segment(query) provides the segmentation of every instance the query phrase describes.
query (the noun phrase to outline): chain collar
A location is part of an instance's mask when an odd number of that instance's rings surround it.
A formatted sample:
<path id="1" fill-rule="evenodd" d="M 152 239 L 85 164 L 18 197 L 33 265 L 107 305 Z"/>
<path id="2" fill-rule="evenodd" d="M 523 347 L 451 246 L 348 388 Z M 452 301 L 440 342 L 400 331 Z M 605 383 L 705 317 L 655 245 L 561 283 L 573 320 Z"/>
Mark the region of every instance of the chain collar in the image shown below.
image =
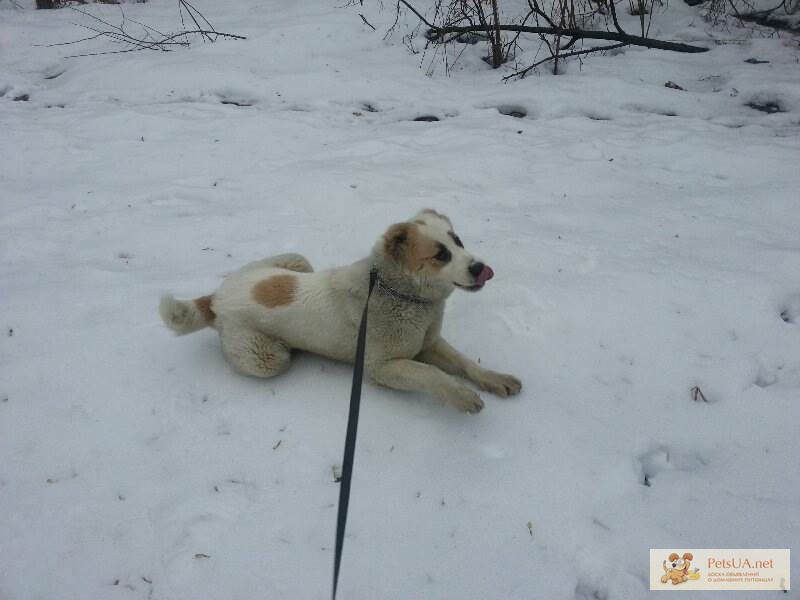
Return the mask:
<path id="1" fill-rule="evenodd" d="M 387 284 L 374 269 L 372 272 L 376 274 L 376 280 L 378 288 L 384 291 L 395 298 L 411 303 L 422 305 L 432 304 L 431 300 L 410 294 L 398 291 Z"/>

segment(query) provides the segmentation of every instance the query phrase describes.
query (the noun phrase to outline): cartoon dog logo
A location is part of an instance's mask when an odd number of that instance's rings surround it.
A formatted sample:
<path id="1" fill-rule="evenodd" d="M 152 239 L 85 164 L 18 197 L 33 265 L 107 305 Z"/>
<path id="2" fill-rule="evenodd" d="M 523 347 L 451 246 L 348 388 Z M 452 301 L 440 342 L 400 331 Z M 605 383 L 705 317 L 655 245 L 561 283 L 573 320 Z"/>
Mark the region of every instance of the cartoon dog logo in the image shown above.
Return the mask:
<path id="1" fill-rule="evenodd" d="M 693 557 L 693 553 L 685 552 L 682 557 L 675 553 L 670 554 L 668 561 L 663 561 L 662 565 L 665 573 L 661 580 L 662 584 L 671 581 L 674 586 L 687 581 L 701 578 L 697 567 L 690 574 L 689 570 Z"/>

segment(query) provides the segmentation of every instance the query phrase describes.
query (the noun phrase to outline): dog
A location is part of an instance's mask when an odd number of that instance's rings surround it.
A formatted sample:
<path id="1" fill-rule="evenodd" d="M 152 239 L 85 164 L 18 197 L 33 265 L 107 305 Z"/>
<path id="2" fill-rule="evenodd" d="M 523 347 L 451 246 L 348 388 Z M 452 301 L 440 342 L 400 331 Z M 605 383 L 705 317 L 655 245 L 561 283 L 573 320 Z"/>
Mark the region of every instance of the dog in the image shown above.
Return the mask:
<path id="1" fill-rule="evenodd" d="M 662 584 L 670 580 L 674 586 L 686 581 L 690 578 L 688 571 L 694 554 L 687 552 L 681 558 L 677 553 L 673 553 L 668 557 L 670 566 L 667 566 L 667 561 L 663 561 L 662 566 L 666 574 L 661 579 Z"/>
<path id="2" fill-rule="evenodd" d="M 226 277 L 214 294 L 190 300 L 178 300 L 169 295 L 161 298 L 160 315 L 167 326 L 180 336 L 211 326 L 219 332 L 223 353 L 235 370 L 243 374 L 265 378 L 277 376 L 290 368 L 292 350 L 307 351 L 343 362 L 353 362 L 361 316 L 366 302 L 371 271 L 376 273 L 376 284 L 369 303 L 364 370 L 372 381 L 394 389 L 425 393 L 466 413 L 477 413 L 485 406 L 479 395 L 460 381 L 466 378 L 482 390 L 504 397 L 520 393 L 522 383 L 514 376 L 485 369 L 453 348 L 440 336 L 446 300 L 456 288 L 476 292 L 494 275 L 493 270 L 468 252 L 454 230 L 449 218 L 429 208 L 416 214 L 411 220 L 391 225 L 374 246 L 369 256 L 351 265 L 315 273 L 307 259 L 298 254 L 284 254 L 251 263 Z"/>

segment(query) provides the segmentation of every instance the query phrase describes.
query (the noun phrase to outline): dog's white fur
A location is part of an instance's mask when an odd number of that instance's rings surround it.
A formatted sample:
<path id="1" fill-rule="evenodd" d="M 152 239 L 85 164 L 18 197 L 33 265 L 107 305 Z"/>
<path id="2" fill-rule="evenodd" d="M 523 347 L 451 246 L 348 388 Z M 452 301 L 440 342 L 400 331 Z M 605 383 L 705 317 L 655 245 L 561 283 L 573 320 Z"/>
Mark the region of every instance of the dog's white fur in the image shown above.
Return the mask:
<path id="1" fill-rule="evenodd" d="M 306 259 L 298 254 L 286 254 L 251 263 L 226 278 L 214 295 L 187 302 L 165 295 L 159 309 L 164 322 L 178 334 L 187 334 L 210 325 L 219 331 L 224 355 L 238 372 L 253 376 L 272 377 L 289 369 L 292 349 L 309 351 L 338 360 L 352 363 L 361 316 L 366 299 L 370 269 L 376 269 L 379 279 L 369 303 L 365 369 L 373 381 L 395 389 L 424 392 L 471 414 L 484 408 L 482 399 L 456 377 L 466 378 L 482 389 L 503 397 L 520 392 L 521 382 L 513 376 L 487 370 L 458 352 L 440 336 L 445 301 L 456 286 L 475 289 L 476 277 L 467 269 L 478 261 L 461 246 L 448 217 L 427 209 L 408 222 L 392 225 L 376 244 L 370 256 L 351 265 L 315 273 Z M 445 263 L 432 255 L 444 245 L 452 259 Z"/>

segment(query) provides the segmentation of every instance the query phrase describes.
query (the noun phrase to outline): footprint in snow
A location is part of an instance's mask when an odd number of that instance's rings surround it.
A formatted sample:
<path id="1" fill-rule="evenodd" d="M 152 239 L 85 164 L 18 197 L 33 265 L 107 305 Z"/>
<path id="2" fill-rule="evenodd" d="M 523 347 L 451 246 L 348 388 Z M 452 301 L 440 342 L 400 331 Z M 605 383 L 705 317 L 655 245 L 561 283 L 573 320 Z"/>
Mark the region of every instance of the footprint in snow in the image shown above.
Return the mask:
<path id="1" fill-rule="evenodd" d="M 611 121 L 612 117 L 605 114 L 600 113 L 596 112 L 588 112 L 583 115 L 588 119 L 596 121 Z"/>
<path id="2" fill-rule="evenodd" d="M 650 107 L 638 104 L 628 104 L 621 107 L 627 110 L 637 113 L 644 114 L 650 114 L 671 117 L 678 116 L 678 113 L 670 109 L 654 107 Z"/>
<path id="3" fill-rule="evenodd" d="M 639 474 L 639 482 L 646 487 L 652 487 L 659 474 L 668 471 L 690 472 L 706 465 L 707 461 L 697 454 L 674 451 L 665 446 L 657 446 L 639 455 L 636 460 Z"/>
<path id="4" fill-rule="evenodd" d="M 528 115 L 528 111 L 523 107 L 519 105 L 511 104 L 505 104 L 497 107 L 498 112 L 503 115 L 510 116 L 516 118 L 524 118 Z"/>
<path id="5" fill-rule="evenodd" d="M 65 73 L 66 69 L 61 68 L 57 67 L 52 67 L 45 70 L 43 76 L 44 80 L 53 80 L 59 77 Z"/>
<path id="6" fill-rule="evenodd" d="M 778 99 L 755 99 L 746 103 L 745 106 L 764 113 L 770 114 L 786 112 L 786 110 Z"/>
<path id="7" fill-rule="evenodd" d="M 763 389 L 773 385 L 778 382 L 778 378 L 776 373 L 765 368 L 761 367 L 758 372 L 756 378 L 753 383 L 757 386 Z"/>
<path id="8" fill-rule="evenodd" d="M 220 103 L 224 105 L 231 105 L 239 107 L 250 107 L 254 105 L 255 101 L 247 99 L 240 99 L 224 97 L 220 97 Z"/>
<path id="9" fill-rule="evenodd" d="M 608 600 L 608 591 L 603 587 L 580 577 L 575 588 L 575 600 Z"/>
<path id="10" fill-rule="evenodd" d="M 800 318 L 800 294 L 795 294 L 788 298 L 779 309 L 779 315 L 782 321 L 788 324 L 796 324 Z"/>

